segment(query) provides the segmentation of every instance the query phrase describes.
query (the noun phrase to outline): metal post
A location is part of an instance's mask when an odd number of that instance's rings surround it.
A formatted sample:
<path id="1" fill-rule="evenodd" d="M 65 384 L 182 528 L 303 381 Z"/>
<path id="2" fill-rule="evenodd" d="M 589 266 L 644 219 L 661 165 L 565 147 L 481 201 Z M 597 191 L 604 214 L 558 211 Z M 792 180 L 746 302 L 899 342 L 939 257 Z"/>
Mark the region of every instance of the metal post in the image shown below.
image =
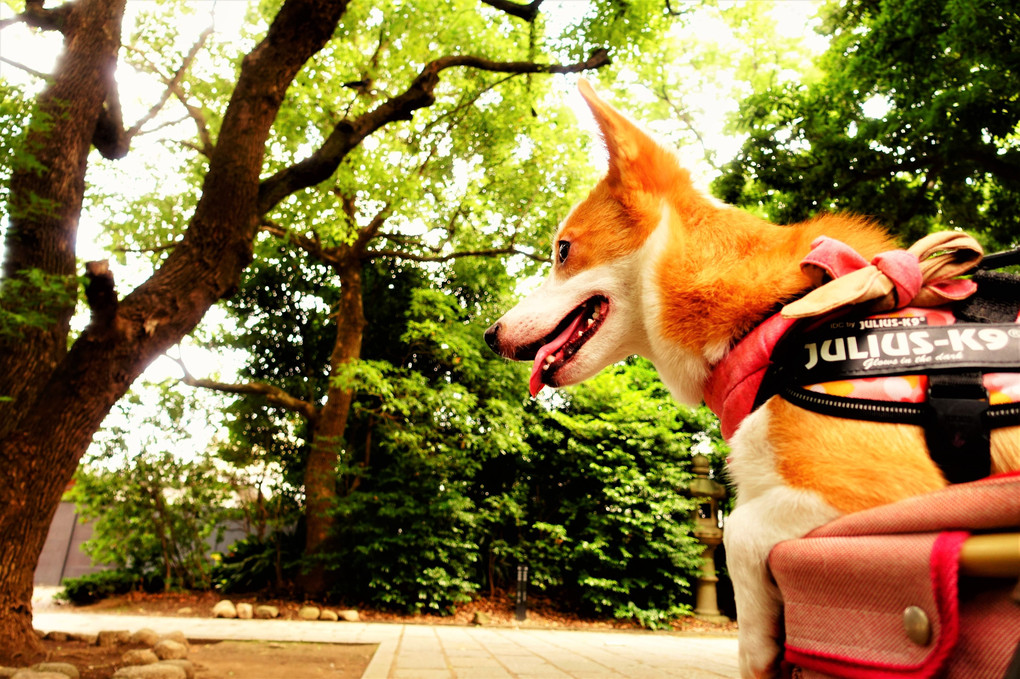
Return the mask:
<path id="1" fill-rule="evenodd" d="M 527 589 L 528 567 L 524 565 L 519 565 L 517 569 L 516 613 L 516 621 L 525 621 L 527 616 Z"/>
<path id="2" fill-rule="evenodd" d="M 72 549 L 75 545 L 75 534 L 78 523 L 77 507 L 72 508 L 71 521 L 71 528 L 67 546 L 64 552 L 64 556 L 60 571 L 57 584 L 62 584 L 66 572 L 67 564 Z"/>

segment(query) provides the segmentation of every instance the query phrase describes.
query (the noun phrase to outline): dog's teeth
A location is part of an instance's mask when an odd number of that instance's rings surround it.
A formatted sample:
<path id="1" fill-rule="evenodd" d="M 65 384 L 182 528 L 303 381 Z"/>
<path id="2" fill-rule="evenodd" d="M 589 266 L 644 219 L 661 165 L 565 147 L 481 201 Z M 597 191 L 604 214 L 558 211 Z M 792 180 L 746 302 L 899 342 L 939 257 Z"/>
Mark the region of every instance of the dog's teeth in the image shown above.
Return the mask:
<path id="1" fill-rule="evenodd" d="M 595 318 L 593 317 L 588 320 L 587 326 L 590 327 L 595 323 Z"/>
<path id="2" fill-rule="evenodd" d="M 600 318 L 600 313 L 597 309 L 595 312 L 594 310 L 592 317 L 589 322 L 589 324 Z"/>
<path id="3" fill-rule="evenodd" d="M 545 360 L 545 364 L 546 366 L 550 365 L 554 362 L 554 358 L 552 355 L 548 356 L 547 356 Z"/>

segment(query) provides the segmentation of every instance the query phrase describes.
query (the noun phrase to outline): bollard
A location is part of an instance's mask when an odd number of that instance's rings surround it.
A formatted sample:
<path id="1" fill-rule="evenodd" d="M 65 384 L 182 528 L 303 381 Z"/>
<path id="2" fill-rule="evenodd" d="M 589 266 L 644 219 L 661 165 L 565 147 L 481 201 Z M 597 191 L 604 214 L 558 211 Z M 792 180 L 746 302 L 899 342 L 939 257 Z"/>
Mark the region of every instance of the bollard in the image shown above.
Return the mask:
<path id="1" fill-rule="evenodd" d="M 517 621 L 522 621 L 526 620 L 527 614 L 527 589 L 528 567 L 524 565 L 519 565 L 517 569 L 517 583 L 515 616 Z"/>

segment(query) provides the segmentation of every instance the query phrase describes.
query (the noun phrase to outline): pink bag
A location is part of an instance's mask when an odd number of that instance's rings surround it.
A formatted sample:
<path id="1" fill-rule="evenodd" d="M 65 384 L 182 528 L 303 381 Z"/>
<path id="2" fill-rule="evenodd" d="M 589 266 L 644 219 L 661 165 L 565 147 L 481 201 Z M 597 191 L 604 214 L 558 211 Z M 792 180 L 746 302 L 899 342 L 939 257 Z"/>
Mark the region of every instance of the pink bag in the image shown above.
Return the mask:
<path id="1" fill-rule="evenodd" d="M 948 487 L 940 491 L 837 519 L 802 538 L 777 544 L 768 562 L 783 596 L 787 670 L 795 677 L 916 678 L 924 677 L 1004 678 L 1020 642 L 1020 604 L 1017 578 L 975 578 L 960 575 L 959 557 L 963 543 L 973 533 L 1020 533 L 1020 474 L 1012 473 Z"/>

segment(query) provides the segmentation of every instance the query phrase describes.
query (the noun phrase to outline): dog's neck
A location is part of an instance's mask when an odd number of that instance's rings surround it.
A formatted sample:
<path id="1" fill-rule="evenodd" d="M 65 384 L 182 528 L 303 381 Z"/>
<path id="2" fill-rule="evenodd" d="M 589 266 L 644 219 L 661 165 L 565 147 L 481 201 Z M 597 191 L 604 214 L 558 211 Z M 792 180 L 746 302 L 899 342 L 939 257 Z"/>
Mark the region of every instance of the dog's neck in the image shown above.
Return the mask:
<path id="1" fill-rule="evenodd" d="M 741 294 L 730 299 L 736 303 L 728 309 L 728 320 L 732 329 L 729 338 L 731 344 L 774 313 L 782 306 L 798 298 L 808 291 L 811 283 L 801 270 L 801 264 L 816 239 L 824 235 L 846 243 L 869 260 L 879 253 L 894 248 L 895 243 L 888 234 L 873 224 L 855 217 L 826 215 L 809 221 L 791 226 L 779 226 L 767 223 L 756 229 L 753 236 L 757 241 L 752 251 L 737 264 L 727 276 L 745 286 Z"/>
<path id="2" fill-rule="evenodd" d="M 654 267 L 660 297 L 656 306 L 658 337 L 653 339 L 657 356 L 653 358 L 667 382 L 698 382 L 684 387 L 670 387 L 673 392 L 684 391 L 688 397 L 701 388 L 711 366 L 721 360 L 737 341 L 784 303 L 803 295 L 811 284 L 801 272 L 800 264 L 815 239 L 823 234 L 847 243 L 867 258 L 896 246 L 884 231 L 861 219 L 829 215 L 793 226 L 776 226 L 736 209 L 699 206 L 697 211 L 685 210 L 672 219 L 670 239 Z M 683 366 L 682 370 L 670 370 L 669 366 Z M 671 380 L 667 373 L 679 373 Z"/>

